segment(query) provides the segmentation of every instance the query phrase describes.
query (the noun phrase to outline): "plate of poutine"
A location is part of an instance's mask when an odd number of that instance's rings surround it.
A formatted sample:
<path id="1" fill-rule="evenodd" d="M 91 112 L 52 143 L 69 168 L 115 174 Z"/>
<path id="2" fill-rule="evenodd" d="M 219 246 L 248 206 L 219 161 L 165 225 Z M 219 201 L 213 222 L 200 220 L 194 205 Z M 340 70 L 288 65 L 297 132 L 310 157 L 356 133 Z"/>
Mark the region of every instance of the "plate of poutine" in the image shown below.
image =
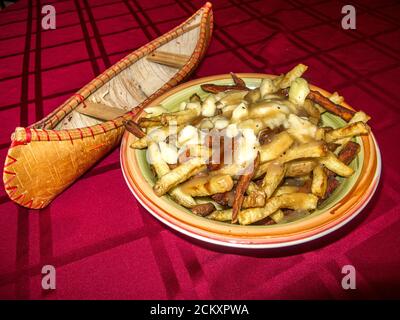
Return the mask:
<path id="1" fill-rule="evenodd" d="M 362 211 L 374 194 L 380 178 L 381 162 L 378 144 L 367 122 L 370 118 L 367 114 L 350 107 L 338 93 L 333 94 L 308 83 L 303 76 L 308 67 L 300 64 L 281 76 L 251 73 L 218 75 L 193 80 L 178 86 L 156 99 L 127 123 L 121 146 L 121 168 L 127 184 L 138 201 L 155 217 L 170 227 L 191 237 L 214 244 L 242 248 L 274 248 L 300 244 L 323 236 L 341 227 Z"/>

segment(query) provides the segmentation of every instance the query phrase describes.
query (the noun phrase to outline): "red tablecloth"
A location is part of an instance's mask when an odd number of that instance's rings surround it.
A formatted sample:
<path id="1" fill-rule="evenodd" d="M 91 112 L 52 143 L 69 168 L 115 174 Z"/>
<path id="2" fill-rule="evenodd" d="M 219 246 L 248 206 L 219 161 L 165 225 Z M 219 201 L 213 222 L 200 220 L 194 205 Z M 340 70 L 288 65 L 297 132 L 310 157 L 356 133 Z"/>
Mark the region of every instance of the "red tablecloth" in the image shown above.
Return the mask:
<path id="1" fill-rule="evenodd" d="M 193 77 L 231 72 L 254 72 L 281 73 L 300 62 L 310 66 L 307 76 L 311 82 L 331 91 L 338 90 L 352 106 L 366 111 L 373 117 L 371 125 L 382 149 L 383 171 L 380 185 L 373 199 L 363 212 L 350 224 L 326 238 L 296 248 L 254 252 L 229 251 L 196 243 L 171 230 L 154 219 L 135 199 L 124 182 L 119 163 L 119 150 L 114 151 L 42 211 L 26 210 L 9 201 L 2 189 L 0 196 L 0 298 L 56 299 L 113 298 L 198 299 L 367 298 L 400 297 L 400 213 L 399 166 L 400 108 L 400 4 L 397 0 L 365 1 L 352 1 L 357 11 L 357 30 L 341 29 L 341 9 L 347 2 L 291 0 L 285 1 L 224 1 L 214 2 L 215 32 L 208 53 Z M 162 0 L 95 0 L 57 1 L 21 1 L 0 12 L 0 159 L 3 164 L 11 133 L 16 126 L 30 124 L 40 119 L 100 72 L 130 52 L 179 23 L 202 5 L 202 1 Z M 53 3 L 57 13 L 57 30 L 44 31 L 40 27 L 41 5 Z M 55 265 L 57 272 L 57 289 L 50 292 L 41 289 L 41 267 L 46 264 Z M 357 270 L 357 290 L 344 291 L 341 286 L 342 266 L 352 264 Z"/>

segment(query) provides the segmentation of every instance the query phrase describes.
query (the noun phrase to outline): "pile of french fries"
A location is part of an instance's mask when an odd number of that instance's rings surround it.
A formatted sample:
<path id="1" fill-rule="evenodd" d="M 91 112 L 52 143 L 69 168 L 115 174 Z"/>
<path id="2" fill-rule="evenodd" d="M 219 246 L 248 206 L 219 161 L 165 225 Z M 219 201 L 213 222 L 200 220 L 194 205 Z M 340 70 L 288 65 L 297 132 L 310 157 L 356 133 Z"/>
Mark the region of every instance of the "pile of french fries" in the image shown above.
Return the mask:
<path id="1" fill-rule="evenodd" d="M 342 106 L 343 98 L 336 93 L 329 97 L 323 96 L 320 92 L 311 90 L 307 81 L 302 76 L 307 69 L 306 65 L 300 64 L 287 73 L 274 78 L 263 79 L 259 87 L 250 89 L 241 78 L 232 73 L 233 85 L 204 84 L 201 89 L 209 94 L 202 98 L 196 93 L 170 111 L 161 106 L 146 107 L 145 115 L 136 122 L 130 121 L 126 123 L 126 129 L 137 137 L 130 147 L 137 149 L 147 149 L 147 158 L 157 179 L 153 189 L 157 196 L 169 195 L 173 200 L 196 214 L 213 220 L 243 225 L 266 225 L 289 222 L 309 214 L 324 202 L 340 184 L 340 177 L 349 177 L 355 172 L 349 164 L 357 157 L 360 147 L 352 137 L 369 134 L 370 129 L 366 123 L 371 118 L 362 111 L 356 112 Z M 330 112 L 344 119 L 348 123 L 339 129 L 323 126 L 320 115 L 325 112 Z"/>

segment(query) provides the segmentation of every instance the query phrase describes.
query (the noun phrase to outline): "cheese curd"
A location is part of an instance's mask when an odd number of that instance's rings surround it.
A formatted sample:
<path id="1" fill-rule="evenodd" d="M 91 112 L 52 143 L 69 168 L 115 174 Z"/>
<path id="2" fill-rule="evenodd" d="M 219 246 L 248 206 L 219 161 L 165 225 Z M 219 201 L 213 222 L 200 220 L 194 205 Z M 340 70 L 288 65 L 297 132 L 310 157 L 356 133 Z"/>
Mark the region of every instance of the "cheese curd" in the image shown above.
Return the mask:
<path id="1" fill-rule="evenodd" d="M 302 78 L 296 78 L 292 83 L 289 90 L 289 101 L 299 106 L 303 106 L 304 102 L 310 91 L 308 84 L 306 80 Z"/>
<path id="2" fill-rule="evenodd" d="M 183 145 L 187 143 L 188 141 L 192 139 L 198 135 L 198 129 L 195 127 L 191 125 L 187 125 L 179 132 L 177 141 L 179 145 Z"/>
<path id="3" fill-rule="evenodd" d="M 316 138 L 317 128 L 318 127 L 314 125 L 305 118 L 302 118 L 294 114 L 290 114 L 288 118 L 288 130 L 289 134 L 290 134 L 299 141 L 302 142 L 308 142 L 311 140 Z"/>
<path id="4" fill-rule="evenodd" d="M 205 100 L 202 105 L 202 116 L 207 117 L 211 117 L 215 115 L 216 109 L 216 105 L 215 103 L 216 101 L 213 95 L 209 95 Z"/>
<path id="5" fill-rule="evenodd" d="M 173 164 L 177 163 L 178 155 L 178 151 L 176 147 L 171 143 L 167 143 L 163 141 L 162 141 L 158 143 L 162 159 L 168 164 Z"/>
<path id="6" fill-rule="evenodd" d="M 249 115 L 248 106 L 247 108 L 247 103 L 243 102 L 242 102 L 233 110 L 231 118 L 231 122 L 237 122 L 245 118 Z"/>
<path id="7" fill-rule="evenodd" d="M 168 112 L 168 110 L 161 106 L 152 106 L 144 109 L 144 110 L 147 114 L 147 117 L 154 117 L 162 114 Z"/>
<path id="8" fill-rule="evenodd" d="M 213 118 L 214 128 L 220 130 L 224 129 L 225 128 L 229 125 L 229 120 L 222 116 L 217 116 Z"/>

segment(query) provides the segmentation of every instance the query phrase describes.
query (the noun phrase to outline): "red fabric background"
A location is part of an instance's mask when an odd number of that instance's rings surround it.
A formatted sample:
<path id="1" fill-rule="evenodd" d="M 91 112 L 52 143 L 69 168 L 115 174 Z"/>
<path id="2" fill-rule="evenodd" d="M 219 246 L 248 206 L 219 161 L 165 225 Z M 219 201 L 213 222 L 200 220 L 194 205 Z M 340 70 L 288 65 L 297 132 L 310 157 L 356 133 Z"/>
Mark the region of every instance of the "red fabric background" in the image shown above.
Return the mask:
<path id="1" fill-rule="evenodd" d="M 9 201 L 2 189 L 0 195 L 0 297 L 22 299 L 112 299 L 116 298 L 195 299 L 369 298 L 400 298 L 400 203 L 398 159 L 400 154 L 396 142 L 400 134 L 399 80 L 400 76 L 400 4 L 397 0 L 353 1 L 357 11 L 357 29 L 346 31 L 341 28 L 341 7 L 348 2 L 291 0 L 287 1 L 224 0 L 214 2 L 215 33 L 206 57 L 193 76 L 198 77 L 232 71 L 280 73 L 300 62 L 310 66 L 307 76 L 311 82 L 331 91 L 338 90 L 350 104 L 372 115 L 371 125 L 382 149 L 383 171 L 380 185 L 372 201 L 357 219 L 339 231 L 321 240 L 294 248 L 255 252 L 229 251 L 193 242 L 159 223 L 138 204 L 124 182 L 119 163 L 119 149 L 113 152 L 41 212 L 22 208 Z M 202 1 L 160 0 L 93 0 L 53 1 L 21 1 L 0 12 L 0 159 L 3 164 L 11 133 L 17 125 L 25 126 L 40 119 L 96 75 L 131 51 L 179 23 L 202 5 Z M 41 31 L 39 18 L 42 4 L 54 4 L 57 11 L 57 30 Z M 57 290 L 50 292 L 41 290 L 41 266 L 52 263 L 57 268 Z M 346 264 L 353 264 L 357 271 L 357 291 L 344 291 L 341 287 L 341 267 Z"/>

